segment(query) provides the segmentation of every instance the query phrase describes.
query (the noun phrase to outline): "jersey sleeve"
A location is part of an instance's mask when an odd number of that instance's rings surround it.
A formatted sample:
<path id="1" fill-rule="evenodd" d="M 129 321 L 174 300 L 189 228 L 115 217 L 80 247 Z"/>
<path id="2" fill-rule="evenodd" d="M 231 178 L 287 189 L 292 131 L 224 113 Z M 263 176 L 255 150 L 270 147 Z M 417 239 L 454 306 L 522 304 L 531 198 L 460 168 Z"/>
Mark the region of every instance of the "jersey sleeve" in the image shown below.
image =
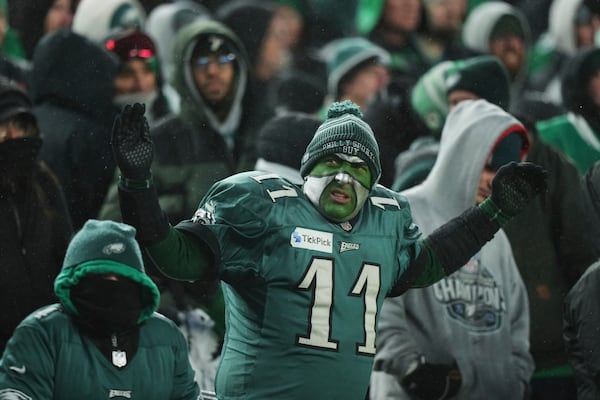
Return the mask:
<path id="1" fill-rule="evenodd" d="M 200 232 L 204 229 L 209 230 L 219 245 L 220 258 L 219 277 L 227 282 L 232 283 L 261 275 L 260 266 L 265 252 L 265 242 L 269 237 L 269 233 L 279 228 L 272 215 L 275 197 L 282 191 L 287 191 L 290 196 L 297 196 L 299 188 L 282 179 L 273 179 L 272 175 L 252 172 L 238 174 L 216 183 L 202 201 L 191 219 L 180 224 L 175 228 L 189 232 L 199 237 L 207 234 Z"/>

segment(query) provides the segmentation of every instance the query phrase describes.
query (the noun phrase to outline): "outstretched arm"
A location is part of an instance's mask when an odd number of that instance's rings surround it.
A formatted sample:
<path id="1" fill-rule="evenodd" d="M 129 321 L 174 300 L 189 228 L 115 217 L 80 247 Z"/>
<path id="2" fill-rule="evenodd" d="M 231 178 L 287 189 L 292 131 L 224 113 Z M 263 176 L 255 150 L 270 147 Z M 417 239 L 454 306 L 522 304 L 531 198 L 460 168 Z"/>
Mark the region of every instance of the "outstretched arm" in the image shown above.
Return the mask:
<path id="1" fill-rule="evenodd" d="M 402 294 L 408 288 L 429 286 L 445 276 L 449 275 L 460 268 L 490 240 L 500 228 L 514 216 L 521 212 L 534 197 L 546 190 L 547 184 L 546 172 L 542 167 L 528 162 L 518 163 L 512 162 L 499 169 L 492 183 L 492 195 L 480 204 L 469 209 L 459 216 L 451 220 L 434 231 L 420 242 L 421 251 L 400 282 L 391 294 L 395 296 Z"/>
<path id="2" fill-rule="evenodd" d="M 148 124 L 144 116 L 145 106 L 138 103 L 131 105 L 126 105 L 115 119 L 112 132 L 111 143 L 115 160 L 120 171 L 119 182 L 119 200 L 123 222 L 136 227 L 136 238 L 148 251 L 159 269 L 168 276 L 175 279 L 194 280 L 204 277 L 206 270 L 214 270 L 217 257 L 214 251 L 214 239 L 208 230 L 203 231 L 201 236 L 182 232 L 172 227 L 165 212 L 160 207 L 156 191 L 152 181 L 151 167 L 154 156 L 154 146 L 150 136 Z"/>

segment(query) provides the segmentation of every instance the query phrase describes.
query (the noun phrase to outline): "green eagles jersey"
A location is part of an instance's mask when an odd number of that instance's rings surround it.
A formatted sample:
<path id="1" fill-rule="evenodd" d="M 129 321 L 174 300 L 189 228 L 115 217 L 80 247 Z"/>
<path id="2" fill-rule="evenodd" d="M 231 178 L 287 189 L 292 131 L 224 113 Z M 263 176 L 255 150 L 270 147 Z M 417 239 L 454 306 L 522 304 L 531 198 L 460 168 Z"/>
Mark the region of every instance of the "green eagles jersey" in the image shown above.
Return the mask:
<path id="1" fill-rule="evenodd" d="M 303 194 L 300 188 L 274 175 L 251 172 L 236 175 L 215 184 L 204 199 L 193 220 L 179 224 L 177 228 L 200 235 L 200 223 L 214 233 L 219 242 L 221 262 L 218 267 L 226 302 L 226 336 L 216 386 L 219 399 L 364 399 L 368 385 L 375 348 L 376 321 L 382 303 L 418 252 L 416 241 L 421 234 L 412 221 L 408 204 L 403 196 L 382 187 L 375 188 L 363 209 L 352 223 L 335 224 L 325 219 Z M 169 264 L 168 274 L 176 277 L 177 261 Z"/>

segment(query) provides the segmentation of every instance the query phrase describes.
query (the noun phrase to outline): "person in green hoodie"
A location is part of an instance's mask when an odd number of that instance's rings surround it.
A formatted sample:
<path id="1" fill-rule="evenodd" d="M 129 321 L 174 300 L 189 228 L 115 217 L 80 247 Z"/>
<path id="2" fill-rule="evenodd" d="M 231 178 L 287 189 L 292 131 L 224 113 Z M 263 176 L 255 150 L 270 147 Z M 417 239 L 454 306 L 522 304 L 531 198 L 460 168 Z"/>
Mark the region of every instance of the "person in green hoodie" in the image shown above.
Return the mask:
<path id="1" fill-rule="evenodd" d="M 201 396 L 188 357 L 186 341 L 174 323 L 155 312 L 159 299 L 158 289 L 144 271 L 140 248 L 135 239 L 136 230 L 128 225 L 111 221 L 88 220 L 83 227 L 72 239 L 68 247 L 61 271 L 54 282 L 54 291 L 60 302 L 38 309 L 25 318 L 16 329 L 0 361 L 0 399 L 81 399 L 136 398 L 148 400 L 198 400 Z"/>

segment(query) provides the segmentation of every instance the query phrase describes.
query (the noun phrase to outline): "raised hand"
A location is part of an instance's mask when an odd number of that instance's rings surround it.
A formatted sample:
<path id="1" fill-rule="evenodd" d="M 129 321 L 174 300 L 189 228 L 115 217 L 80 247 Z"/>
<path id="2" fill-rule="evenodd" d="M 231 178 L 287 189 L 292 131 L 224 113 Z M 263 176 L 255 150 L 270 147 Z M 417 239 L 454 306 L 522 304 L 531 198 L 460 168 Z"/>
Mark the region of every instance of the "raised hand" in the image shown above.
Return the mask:
<path id="1" fill-rule="evenodd" d="M 154 152 L 153 143 L 149 134 L 149 127 L 146 119 L 144 115 L 145 111 L 145 105 L 138 103 L 131 105 L 126 105 L 114 121 L 112 131 L 111 144 L 115 161 L 120 170 L 123 177 L 127 179 L 141 181 L 150 179 L 151 173 L 150 168 L 153 160 Z"/>
<path id="2" fill-rule="evenodd" d="M 524 209 L 533 198 L 547 189 L 547 173 L 541 166 L 528 162 L 517 163 L 513 162 L 501 167 L 494 178 L 492 184 L 492 190 L 491 199 L 498 208 L 506 215 L 510 217 L 514 216 Z"/>

